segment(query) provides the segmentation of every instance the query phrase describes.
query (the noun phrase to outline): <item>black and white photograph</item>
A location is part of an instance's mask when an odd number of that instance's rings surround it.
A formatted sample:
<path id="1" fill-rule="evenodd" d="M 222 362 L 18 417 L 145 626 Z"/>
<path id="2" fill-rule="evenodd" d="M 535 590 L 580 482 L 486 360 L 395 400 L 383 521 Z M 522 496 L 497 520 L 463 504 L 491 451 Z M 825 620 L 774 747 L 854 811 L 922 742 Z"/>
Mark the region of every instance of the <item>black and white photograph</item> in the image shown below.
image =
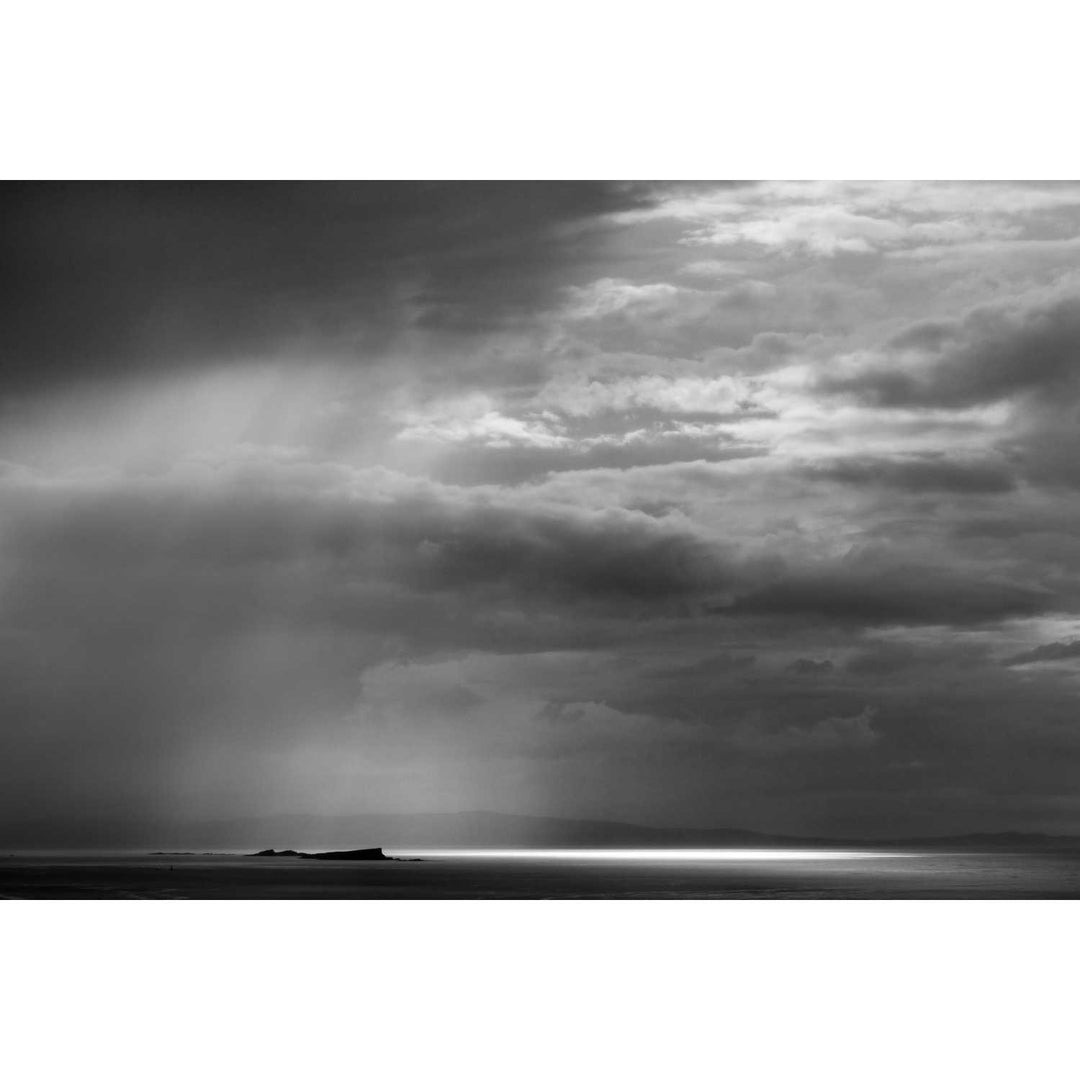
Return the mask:
<path id="1" fill-rule="evenodd" d="M 1071 148 L 1074 34 L 1057 6 L 818 4 L 451 4 L 65 3 L 5 8 L 0 209 L 0 999 L 7 1073 L 20 1080 L 295 1080 L 296 1076 L 500 1080 L 802 1080 L 1036 1080 L 1069 1075 L 1080 850 L 1080 162 Z"/>
<path id="2" fill-rule="evenodd" d="M 1080 660 L 1080 183 L 887 181 L 545 182 L 368 182 L 8 183 L 3 186 L 6 386 L 3 432 L 4 702 L 0 893 L 34 898 L 1063 898 L 1080 896 L 1080 734 L 1075 723 Z"/>

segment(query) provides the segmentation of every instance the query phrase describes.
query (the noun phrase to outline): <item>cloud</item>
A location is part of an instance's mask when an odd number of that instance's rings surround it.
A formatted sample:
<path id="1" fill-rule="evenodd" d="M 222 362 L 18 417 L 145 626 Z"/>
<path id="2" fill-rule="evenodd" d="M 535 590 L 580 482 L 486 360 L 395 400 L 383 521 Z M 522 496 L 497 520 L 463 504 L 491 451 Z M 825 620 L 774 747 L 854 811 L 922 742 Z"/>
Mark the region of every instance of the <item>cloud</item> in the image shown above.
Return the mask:
<path id="1" fill-rule="evenodd" d="M 5 184 L 0 198 L 0 222 L 6 241 L 0 278 L 9 301 L 0 324 L 0 343 L 9 359 L 8 384 L 45 385 L 135 371 L 160 371 L 295 349 L 352 357 L 359 366 L 370 365 L 399 334 L 424 330 L 469 334 L 531 319 L 555 300 L 567 266 L 589 265 L 615 213 L 652 204 L 660 190 L 652 185 L 591 182 L 510 183 L 466 182 L 97 183 Z M 64 318 L 42 320 L 39 311 L 56 303 Z"/>
<path id="2" fill-rule="evenodd" d="M 549 385 L 536 402 L 542 407 L 554 408 L 571 417 L 591 417 L 603 412 L 628 412 L 645 409 L 668 415 L 713 416 L 736 419 L 741 415 L 761 414 L 760 407 L 754 408 L 754 385 L 729 375 L 706 377 L 651 375 L 605 380 L 568 380 Z"/>
<path id="3" fill-rule="evenodd" d="M 855 715 L 831 717 L 806 727 L 790 726 L 770 732 L 752 724 L 743 724 L 733 733 L 732 740 L 740 748 L 760 753 L 821 752 L 834 752 L 840 750 L 859 750 L 873 747 L 882 736 L 874 729 L 873 720 L 878 710 L 869 705 Z"/>
<path id="4" fill-rule="evenodd" d="M 718 548 L 677 518 L 660 519 L 634 510 L 586 507 L 433 484 L 381 470 L 364 471 L 263 461 L 221 467 L 204 476 L 60 484 L 29 485 L 9 493 L 6 538 L 10 558 L 121 570 L 139 559 L 168 571 L 188 567 L 212 569 L 317 566 L 347 581 L 367 578 L 394 581 L 424 592 L 502 586 L 537 597 L 655 599 L 708 592 L 728 585 L 733 572 Z"/>
<path id="5" fill-rule="evenodd" d="M 683 605 L 724 586 L 731 572 L 723 556 L 685 525 L 637 513 L 503 499 L 386 474 L 291 462 L 250 461 L 149 478 L 104 476 L 42 477 L 28 470 L 10 470 L 2 497 L 5 510 L 0 536 L 0 578 L 4 586 L 4 655 L 0 709 L 9 720 L 0 736 L 5 817 L 133 813 L 140 816 L 261 812 L 302 796 L 321 769 L 335 797 L 355 803 L 358 788 L 394 804 L 394 769 L 407 769 L 418 726 L 406 717 L 397 730 L 381 734 L 356 712 L 360 674 L 379 663 L 479 648 L 491 653 L 565 648 L 588 650 L 634 632 L 634 619 L 679 617 Z M 451 743 L 456 720 L 472 715 L 467 694 L 438 699 Z M 410 759 L 432 772 L 411 782 L 451 796 L 436 783 L 438 761 L 426 753 Z"/>
<path id="6" fill-rule="evenodd" d="M 768 182 L 734 191 L 671 192 L 655 206 L 630 215 L 654 219 L 670 218 L 692 224 L 683 242 L 735 248 L 750 245 L 785 254 L 818 257 L 885 252 L 910 252 L 931 246 L 939 250 L 965 245 L 1014 242 L 1045 213 L 1067 214 L 1080 206 L 1080 189 L 1071 184 L 1050 185 L 974 183 L 819 181 L 815 182 Z"/>
<path id="7" fill-rule="evenodd" d="M 868 405 L 883 408 L 964 409 L 1026 394 L 1076 394 L 1076 379 L 1080 369 L 1080 299 L 1070 296 L 1050 302 L 1030 305 L 1003 304 L 976 308 L 962 319 L 950 322 L 936 321 L 915 325 L 893 338 L 884 354 L 850 358 L 846 370 L 826 374 L 817 381 L 817 388 L 825 393 L 850 395 Z"/>
<path id="8" fill-rule="evenodd" d="M 811 677 L 828 675 L 834 671 L 834 664 L 829 660 L 814 661 L 808 658 L 801 658 L 788 665 L 786 670 L 792 674 Z"/>
<path id="9" fill-rule="evenodd" d="M 602 278 L 565 290 L 566 302 L 559 315 L 565 320 L 565 332 L 605 350 L 683 356 L 720 344 L 754 311 L 770 307 L 779 293 L 776 283 L 745 275 L 735 279 L 713 280 L 696 289 L 661 281 L 635 281 L 623 278 Z"/>
<path id="10" fill-rule="evenodd" d="M 943 624 L 962 625 L 1030 615 L 1055 608 L 1055 596 L 1047 589 L 1004 579 L 987 578 L 962 569 L 895 564 L 875 559 L 797 571 L 772 584 L 741 596 L 732 606 L 735 614 L 771 614 L 856 622 L 862 624 Z"/>
<path id="11" fill-rule="evenodd" d="M 1008 666 L 1021 666 L 1035 663 L 1065 661 L 1080 658 L 1080 641 L 1076 639 L 1045 644 L 1013 656 L 1003 662 Z"/>
<path id="12" fill-rule="evenodd" d="M 5 818 L 166 820 L 265 813 L 483 809 L 848 835 L 1076 825 L 1075 647 L 1080 595 L 1076 275 L 1068 261 L 1080 226 L 1077 185 L 829 182 L 741 185 L 43 185 L 3 190 L 8 305 L 0 335 L 12 371 L 0 432 L 0 810 Z M 722 248 L 685 243 L 715 233 Z"/>
<path id="13" fill-rule="evenodd" d="M 1013 469 L 1007 461 L 992 456 L 966 460 L 938 453 L 891 457 L 859 456 L 855 455 L 820 460 L 803 468 L 803 474 L 809 479 L 825 480 L 848 485 L 916 493 L 925 492 L 939 492 L 961 494 L 1003 494 L 1015 490 L 1017 481 Z"/>
<path id="14" fill-rule="evenodd" d="M 899 223 L 857 214 L 838 206 L 791 209 L 779 215 L 756 219 L 717 222 L 692 234 L 690 239 L 694 244 L 727 245 L 748 242 L 781 250 L 803 250 L 813 254 L 828 256 L 843 252 L 864 253 L 901 243 L 908 233 Z"/>
<path id="15" fill-rule="evenodd" d="M 635 471 L 672 463 L 717 462 L 747 458 L 765 453 L 763 447 L 738 442 L 730 433 L 675 426 L 669 427 L 657 426 L 617 435 L 596 437 L 555 447 L 539 447 L 532 445 L 498 446 L 468 442 L 441 448 L 436 456 L 425 464 L 432 479 L 452 484 L 516 484 L 539 481 L 553 473 L 577 474 L 596 470 Z"/>
<path id="16" fill-rule="evenodd" d="M 937 674 L 951 675 L 958 671 L 979 669 L 988 665 L 990 649 L 986 645 L 964 641 L 954 630 L 948 642 L 934 642 L 930 644 L 909 640 L 862 640 L 843 665 L 844 672 L 849 675 L 870 680 L 879 687 L 889 680 L 906 686 L 916 672 L 919 683 L 923 685 Z"/>

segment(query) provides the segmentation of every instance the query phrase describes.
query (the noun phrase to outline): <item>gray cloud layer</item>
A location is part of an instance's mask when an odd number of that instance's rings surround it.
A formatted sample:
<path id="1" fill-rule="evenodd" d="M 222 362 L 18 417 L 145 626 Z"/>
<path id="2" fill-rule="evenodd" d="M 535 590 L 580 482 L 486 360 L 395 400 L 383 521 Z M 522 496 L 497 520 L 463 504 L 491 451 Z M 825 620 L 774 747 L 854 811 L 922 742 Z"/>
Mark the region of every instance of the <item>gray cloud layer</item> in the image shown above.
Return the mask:
<path id="1" fill-rule="evenodd" d="M 1080 606 L 1075 489 L 1080 477 L 1080 287 L 1062 254 L 1080 226 L 1080 191 L 1037 185 L 568 185 L 6 185 L 4 281 L 15 301 L 0 325 L 10 369 L 0 441 L 0 811 L 29 837 L 80 819 L 166 821 L 265 813 L 487 809 L 844 835 L 1080 826 L 1074 782 L 1080 743 L 1074 728 Z"/>
<path id="2" fill-rule="evenodd" d="M 851 393 L 873 405 L 897 408 L 964 408 L 1030 393 L 1048 396 L 1066 389 L 1075 392 L 1077 342 L 1080 337 L 1080 299 L 1070 298 L 1028 306 L 1002 305 L 975 309 L 961 320 L 926 322 L 912 326 L 890 340 L 885 356 L 848 375 L 825 377 L 820 384 L 824 390 Z"/>

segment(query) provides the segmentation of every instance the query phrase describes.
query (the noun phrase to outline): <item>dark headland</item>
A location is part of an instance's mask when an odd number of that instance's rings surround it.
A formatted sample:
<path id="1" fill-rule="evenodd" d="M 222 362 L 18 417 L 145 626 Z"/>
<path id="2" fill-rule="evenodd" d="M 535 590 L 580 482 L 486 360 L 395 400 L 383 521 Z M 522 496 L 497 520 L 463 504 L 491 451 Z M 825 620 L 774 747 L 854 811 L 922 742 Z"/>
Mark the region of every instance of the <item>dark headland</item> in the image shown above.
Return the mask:
<path id="1" fill-rule="evenodd" d="M 281 850 L 267 849 L 252 854 L 246 857 L 296 857 L 302 859 L 333 860 L 338 861 L 398 861 L 385 855 L 381 847 L 312 853 L 300 852 L 290 849 Z"/>

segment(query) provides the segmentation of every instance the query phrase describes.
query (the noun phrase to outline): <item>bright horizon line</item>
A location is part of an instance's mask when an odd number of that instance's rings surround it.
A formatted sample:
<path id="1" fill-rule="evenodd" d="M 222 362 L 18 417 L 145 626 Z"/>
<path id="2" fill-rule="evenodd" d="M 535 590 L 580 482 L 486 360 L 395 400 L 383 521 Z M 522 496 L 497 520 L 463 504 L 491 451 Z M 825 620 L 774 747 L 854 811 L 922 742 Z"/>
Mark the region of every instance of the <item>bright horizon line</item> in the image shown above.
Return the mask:
<path id="1" fill-rule="evenodd" d="M 915 857 L 910 853 L 838 850 L 708 848 L 702 849 L 533 849 L 527 848 L 487 849 L 395 849 L 389 853 L 402 856 L 423 857 L 554 859 L 657 860 L 678 861 L 755 861 L 846 860 Z"/>

